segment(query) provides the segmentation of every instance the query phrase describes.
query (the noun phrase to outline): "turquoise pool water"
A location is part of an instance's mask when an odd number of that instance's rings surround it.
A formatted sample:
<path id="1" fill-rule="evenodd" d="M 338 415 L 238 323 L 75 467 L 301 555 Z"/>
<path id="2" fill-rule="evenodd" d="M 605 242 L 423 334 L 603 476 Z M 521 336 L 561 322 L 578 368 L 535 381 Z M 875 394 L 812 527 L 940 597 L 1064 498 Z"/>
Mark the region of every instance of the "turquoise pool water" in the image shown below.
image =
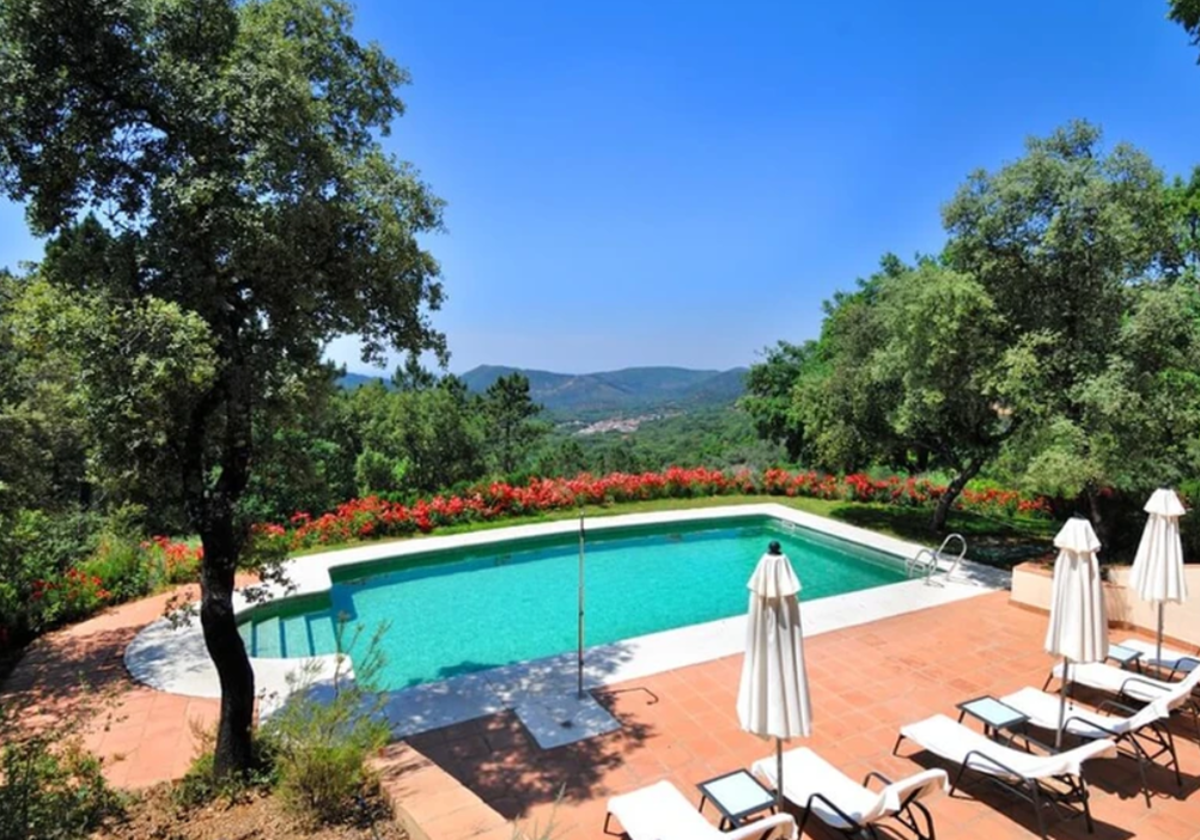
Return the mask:
<path id="1" fill-rule="evenodd" d="M 328 596 L 295 599 L 257 608 L 239 627 L 252 657 L 303 657 L 336 651 L 335 628 L 339 615 L 347 618 L 346 640 L 358 625 L 360 645 L 386 622 L 380 645 L 385 664 L 380 687 L 392 690 L 464 673 L 576 650 L 579 535 L 497 543 L 484 547 L 440 551 L 332 570 L 333 584 Z M 905 576 L 895 557 L 767 517 L 741 518 L 589 532 L 586 541 L 586 644 L 590 646 L 736 615 L 747 610 L 746 582 L 769 541 L 779 539 L 803 582 L 802 602 L 901 581 Z"/>

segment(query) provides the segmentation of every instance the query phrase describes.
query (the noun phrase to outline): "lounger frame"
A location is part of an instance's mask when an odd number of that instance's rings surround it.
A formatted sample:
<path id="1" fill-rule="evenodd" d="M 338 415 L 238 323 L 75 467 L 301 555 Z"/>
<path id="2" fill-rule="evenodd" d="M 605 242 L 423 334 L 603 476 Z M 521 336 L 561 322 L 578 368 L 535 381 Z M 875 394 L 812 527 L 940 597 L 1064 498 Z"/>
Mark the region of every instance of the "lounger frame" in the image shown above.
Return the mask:
<path id="1" fill-rule="evenodd" d="M 1116 693 L 1118 698 L 1133 703 L 1146 705 L 1146 701 L 1125 691 L 1128 686 L 1141 684 L 1149 687 L 1158 692 L 1164 691 L 1161 683 L 1166 681 L 1154 681 L 1148 677 L 1140 676 L 1138 672 L 1130 672 L 1130 676 L 1121 683 Z M 1191 715 L 1198 741 L 1200 741 L 1200 706 L 1194 692 L 1180 704 L 1175 711 L 1187 710 Z M 1046 690 L 1055 678 L 1052 670 L 1043 685 L 1042 690 Z M 1071 696 L 1069 686 L 1076 684 L 1072 682 L 1066 684 L 1067 695 Z M 1094 689 L 1098 691 L 1105 691 L 1105 689 Z M 1079 684 L 1091 688 L 1084 683 Z"/>
<path id="2" fill-rule="evenodd" d="M 1071 715 L 1064 720 L 1064 734 L 1082 740 L 1089 740 L 1069 729 L 1069 724 L 1074 720 L 1087 727 L 1103 732 L 1114 741 L 1120 754 L 1137 760 L 1142 789 L 1147 806 L 1151 808 L 1151 796 L 1146 773 L 1146 765 L 1154 762 L 1163 755 L 1170 756 L 1166 766 L 1173 771 L 1178 786 L 1182 791 L 1183 784 L 1176 747 L 1170 729 L 1158 721 L 1153 721 L 1137 730 L 1125 732 L 1120 734 L 1089 719 Z M 1138 710 L 1112 700 L 1106 700 L 1097 707 L 1100 712 L 1112 711 L 1126 715 L 1136 714 Z M 1139 736 L 1152 744 L 1155 751 L 1151 753 L 1139 740 Z M 1131 748 L 1129 753 L 1121 750 L 1123 744 Z"/>
<path id="3" fill-rule="evenodd" d="M 1004 776 L 978 771 L 982 777 L 1033 805 L 1040 836 L 1047 840 L 1043 803 L 1067 813 L 1065 818 L 1084 817 L 1088 833 L 1094 833 L 1094 824 L 1089 805 L 1090 796 L 1082 770 L 1078 777 L 1065 774 L 1052 777 L 1067 788 L 1065 792 L 1043 785 L 1040 780 L 1026 777 L 995 758 L 977 750 L 971 750 L 965 756 L 951 782 L 949 795 L 953 795 L 973 758 L 978 759 L 994 767 Z M 893 749 L 893 755 L 897 754 L 905 736 L 900 734 Z M 1043 745 L 1023 733 L 1021 738 L 1028 743 Z"/>
<path id="4" fill-rule="evenodd" d="M 885 819 L 894 819 L 913 832 L 917 840 L 936 840 L 933 818 L 928 809 L 919 800 L 920 788 L 908 794 L 894 813 L 888 815 Z M 803 836 L 804 828 L 812 811 L 813 803 L 819 801 L 838 814 L 847 823 L 846 827 L 827 826 L 850 837 L 863 833 L 876 840 L 880 838 L 875 822 L 867 823 L 860 823 L 840 808 L 832 800 L 820 793 L 812 793 L 803 807 L 804 812 L 798 826 L 798 836 Z M 869 783 L 874 779 L 886 786 L 893 784 L 892 780 L 875 771 L 871 771 L 864 778 L 862 784 L 863 788 L 869 788 Z"/>

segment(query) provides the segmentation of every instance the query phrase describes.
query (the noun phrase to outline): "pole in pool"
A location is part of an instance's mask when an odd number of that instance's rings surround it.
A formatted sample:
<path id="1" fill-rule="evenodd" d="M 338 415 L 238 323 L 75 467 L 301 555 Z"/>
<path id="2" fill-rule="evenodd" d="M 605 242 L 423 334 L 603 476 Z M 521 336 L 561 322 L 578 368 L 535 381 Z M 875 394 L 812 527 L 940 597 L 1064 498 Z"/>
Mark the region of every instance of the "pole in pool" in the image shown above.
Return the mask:
<path id="1" fill-rule="evenodd" d="M 578 645 L 577 668 L 578 697 L 582 699 L 584 695 L 583 682 L 585 611 L 584 590 L 585 534 L 584 511 L 581 503 L 579 517 L 579 556 L 578 579 Z"/>

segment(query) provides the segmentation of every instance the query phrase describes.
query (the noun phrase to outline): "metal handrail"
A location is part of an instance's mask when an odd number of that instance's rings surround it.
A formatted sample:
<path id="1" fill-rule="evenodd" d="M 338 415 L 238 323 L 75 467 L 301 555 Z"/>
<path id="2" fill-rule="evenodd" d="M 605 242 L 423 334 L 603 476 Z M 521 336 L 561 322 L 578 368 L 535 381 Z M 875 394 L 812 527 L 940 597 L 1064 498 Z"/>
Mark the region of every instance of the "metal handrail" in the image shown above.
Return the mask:
<path id="1" fill-rule="evenodd" d="M 961 534 L 953 533 L 946 537 L 936 551 L 926 548 L 920 549 L 915 556 L 906 560 L 906 575 L 911 577 L 914 572 L 923 571 L 926 579 L 926 583 L 930 583 L 934 572 L 943 561 L 951 564 L 946 573 L 946 579 L 950 578 L 958 568 L 967 551 L 967 544 L 965 539 Z M 957 554 L 950 554 L 949 548 L 953 540 L 959 541 L 960 546 Z"/>

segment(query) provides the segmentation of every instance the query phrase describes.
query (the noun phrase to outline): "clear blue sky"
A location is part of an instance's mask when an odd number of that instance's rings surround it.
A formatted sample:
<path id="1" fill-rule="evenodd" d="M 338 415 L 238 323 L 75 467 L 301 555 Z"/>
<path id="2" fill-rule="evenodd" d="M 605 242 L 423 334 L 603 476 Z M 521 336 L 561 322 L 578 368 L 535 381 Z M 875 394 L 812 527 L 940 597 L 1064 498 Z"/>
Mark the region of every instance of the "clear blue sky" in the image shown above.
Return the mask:
<path id="1" fill-rule="evenodd" d="M 882 252 L 937 251 L 943 240 L 938 209 L 974 167 L 993 168 L 1022 154 L 1022 140 L 1080 116 L 1103 125 L 1108 141 L 1127 140 L 1144 149 L 1171 176 L 1200 163 L 1200 66 L 1183 30 L 1165 19 L 1166 2 L 1044 0 L 981 4 L 953 2 L 826 4 L 623 0 L 400 3 L 360 0 L 356 34 L 379 42 L 414 75 L 404 95 L 410 109 L 388 142 L 397 155 L 415 163 L 447 203 L 447 233 L 427 242 L 442 263 L 449 300 L 434 321 L 448 334 L 454 372 L 487 362 L 572 372 L 658 364 L 721 368 L 751 363 L 756 351 L 780 338 L 796 341 L 817 335 L 821 301 L 873 270 Z M 20 209 L 0 206 L 0 266 L 38 257 L 41 246 L 25 235 Z M 330 354 L 361 369 L 345 341 Z"/>

